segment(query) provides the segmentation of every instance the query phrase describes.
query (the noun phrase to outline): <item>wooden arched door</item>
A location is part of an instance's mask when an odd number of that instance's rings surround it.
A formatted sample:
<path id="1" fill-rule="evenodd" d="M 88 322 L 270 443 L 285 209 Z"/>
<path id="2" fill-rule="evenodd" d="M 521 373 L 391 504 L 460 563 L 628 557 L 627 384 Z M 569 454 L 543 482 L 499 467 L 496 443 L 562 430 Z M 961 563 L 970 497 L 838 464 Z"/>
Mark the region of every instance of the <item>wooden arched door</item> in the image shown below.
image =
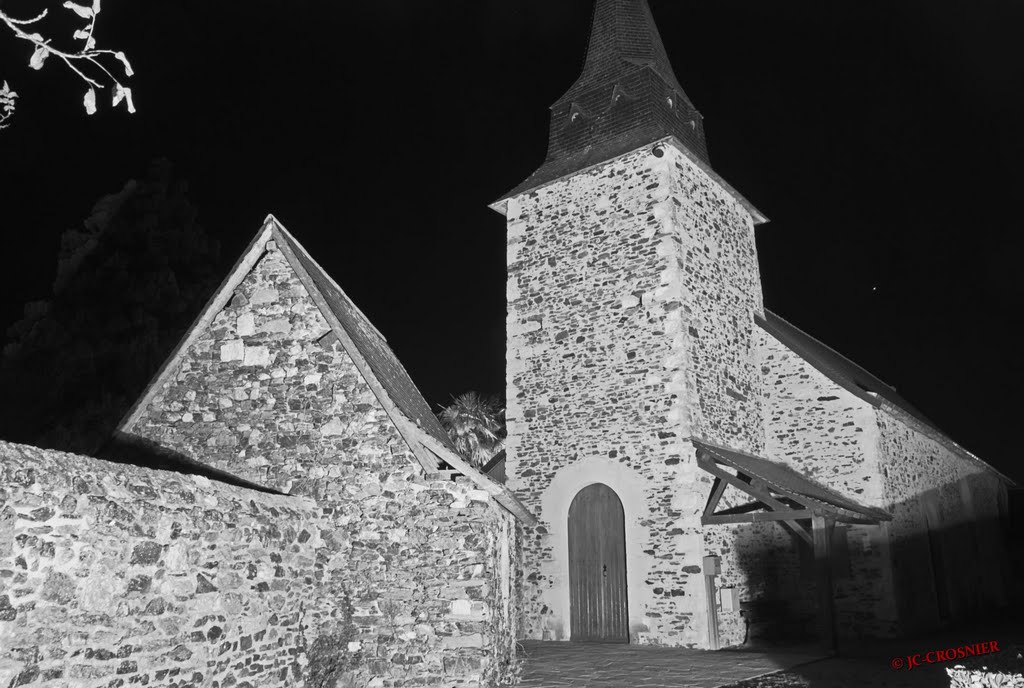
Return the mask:
<path id="1" fill-rule="evenodd" d="M 569 576 L 571 611 L 571 640 L 578 641 L 628 642 L 625 540 L 623 507 L 616 493 L 607 485 L 596 483 L 583 488 L 574 498 L 569 510 L 568 525 Z"/>

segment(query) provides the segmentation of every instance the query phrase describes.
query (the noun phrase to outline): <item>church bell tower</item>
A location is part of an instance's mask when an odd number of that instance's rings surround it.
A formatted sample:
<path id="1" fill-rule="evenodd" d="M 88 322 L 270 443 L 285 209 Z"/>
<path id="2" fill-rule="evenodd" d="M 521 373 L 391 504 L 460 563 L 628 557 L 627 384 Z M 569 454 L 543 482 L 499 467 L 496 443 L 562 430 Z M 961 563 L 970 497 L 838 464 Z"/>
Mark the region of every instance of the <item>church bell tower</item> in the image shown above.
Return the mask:
<path id="1" fill-rule="evenodd" d="M 703 555 L 715 545 L 699 523 L 709 483 L 697 466 L 691 437 L 757 453 L 764 445 L 753 327 L 755 314 L 764 313 L 753 228 L 766 219 L 710 166 L 703 119 L 677 80 L 646 0 L 596 0 L 584 66 L 580 77 L 552 107 L 546 159 L 531 176 L 492 206 L 507 218 L 507 473 L 509 486 L 541 520 L 524 538 L 524 630 L 529 638 L 616 641 L 706 648 L 708 615 L 700 567 Z"/>

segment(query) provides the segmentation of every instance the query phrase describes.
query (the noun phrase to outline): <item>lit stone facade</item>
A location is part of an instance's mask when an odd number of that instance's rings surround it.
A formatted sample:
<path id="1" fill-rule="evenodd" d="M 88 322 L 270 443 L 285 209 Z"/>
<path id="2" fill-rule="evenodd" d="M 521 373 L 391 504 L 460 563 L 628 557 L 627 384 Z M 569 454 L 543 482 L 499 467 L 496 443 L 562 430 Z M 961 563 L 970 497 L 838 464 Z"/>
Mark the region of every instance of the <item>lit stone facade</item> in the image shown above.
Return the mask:
<path id="1" fill-rule="evenodd" d="M 1007 563 L 1003 555 L 1000 504 L 1005 504 L 1005 483 L 995 472 L 941 434 L 890 403 L 870 403 L 842 387 L 765 331 L 758 331 L 759 360 L 764 379 L 766 455 L 795 468 L 862 503 L 890 511 L 894 521 L 877 526 L 851 526 L 845 533 L 845 552 L 850 567 L 836 578 L 836 605 L 840 629 L 849 635 L 890 636 L 931 628 L 940 623 L 937 586 L 945 585 L 950 602 L 950 617 L 969 616 L 1005 603 L 1010 587 L 1005 577 Z M 939 565 L 946 571 L 936 579 L 932 565 Z M 932 547 L 942 551 L 937 560 L 932 560 Z"/>
<path id="2" fill-rule="evenodd" d="M 818 632 L 816 586 L 810 549 L 777 523 L 700 526 L 700 520 L 713 478 L 698 467 L 690 437 L 759 455 L 786 465 L 861 504 L 892 513 L 891 523 L 836 526 L 832 569 L 837 625 L 840 635 L 886 637 L 937 623 L 940 589 L 948 596 L 951 618 L 990 608 L 1005 599 L 1007 587 L 997 504 L 1005 500 L 1006 480 L 940 433 L 876 394 L 854 393 L 766 331 L 752 217 L 746 204 L 669 138 L 506 200 L 508 252 L 507 311 L 508 484 L 541 521 L 524 539 L 524 632 L 529 638 L 572 639 L 568 523 L 570 505 L 583 488 L 596 482 L 610 486 L 622 501 L 625 523 L 626 583 L 630 642 L 709 648 L 711 604 L 716 606 L 718 640 L 724 647 L 767 637 L 810 637 Z M 716 586 L 736 590 L 740 608 L 727 609 L 707 596 L 701 566 L 704 555 L 722 559 Z M 719 508 L 745 504 L 751 498 L 729 487 Z M 977 543 L 978 556 L 955 561 L 952 549 L 973 547 Z"/>
<path id="3" fill-rule="evenodd" d="M 698 519 L 710 483 L 696 466 L 691 435 L 758 453 L 763 447 L 758 370 L 753 339 L 754 313 L 762 310 L 752 219 L 743 206 L 672 143 L 647 148 L 508 201 L 508 484 L 539 517 L 543 525 L 525 541 L 527 626 L 532 637 L 569 637 L 565 518 L 572 491 L 589 482 L 605 482 L 621 495 L 626 513 L 630 635 L 633 641 L 701 646 L 706 632 L 700 559 L 716 537 L 701 530 Z"/>

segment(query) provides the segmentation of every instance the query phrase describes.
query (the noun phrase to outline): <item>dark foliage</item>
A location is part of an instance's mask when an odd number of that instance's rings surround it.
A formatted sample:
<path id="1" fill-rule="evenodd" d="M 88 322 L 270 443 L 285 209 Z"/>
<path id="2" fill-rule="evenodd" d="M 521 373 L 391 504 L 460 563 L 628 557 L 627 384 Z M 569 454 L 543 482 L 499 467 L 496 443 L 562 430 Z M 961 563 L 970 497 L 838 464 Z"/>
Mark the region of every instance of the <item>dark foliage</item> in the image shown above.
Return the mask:
<path id="1" fill-rule="evenodd" d="M 70 451 L 93 453 L 110 435 L 117 423 L 148 383 L 205 302 L 217 282 L 219 245 L 196 222 L 197 211 L 186 198 L 187 184 L 174 178 L 170 162 L 154 161 L 142 182 L 131 180 L 121 192 L 101 198 L 82 227 L 63 233 L 52 297 L 25 305 L 24 317 L 10 328 L 0 371 L 0 438 Z"/>

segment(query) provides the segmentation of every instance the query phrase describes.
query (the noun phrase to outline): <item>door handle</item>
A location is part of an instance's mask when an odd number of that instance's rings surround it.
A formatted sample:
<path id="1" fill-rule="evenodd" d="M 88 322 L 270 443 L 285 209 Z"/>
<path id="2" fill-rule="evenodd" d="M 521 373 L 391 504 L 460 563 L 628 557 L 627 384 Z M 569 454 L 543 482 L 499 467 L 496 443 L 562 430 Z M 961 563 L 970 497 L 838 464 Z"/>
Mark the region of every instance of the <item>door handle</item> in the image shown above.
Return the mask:
<path id="1" fill-rule="evenodd" d="M 607 569 L 607 565 L 603 565 L 602 567 L 602 571 L 603 577 L 605 577 L 606 578 L 608 573 Z"/>

